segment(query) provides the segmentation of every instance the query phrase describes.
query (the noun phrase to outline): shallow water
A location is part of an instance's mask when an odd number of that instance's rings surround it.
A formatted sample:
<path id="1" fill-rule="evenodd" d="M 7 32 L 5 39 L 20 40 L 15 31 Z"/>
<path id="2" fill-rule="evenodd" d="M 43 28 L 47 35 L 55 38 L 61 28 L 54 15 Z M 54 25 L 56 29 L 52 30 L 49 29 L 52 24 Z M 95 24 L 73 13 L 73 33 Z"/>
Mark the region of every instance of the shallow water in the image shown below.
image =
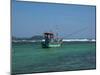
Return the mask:
<path id="1" fill-rule="evenodd" d="M 47 49 L 41 48 L 41 44 L 39 43 L 12 43 L 12 73 L 17 74 L 26 73 L 30 73 L 47 72 L 64 71 L 82 70 L 95 69 L 96 67 L 96 49 L 95 42 L 70 42 L 66 43 L 63 43 L 61 47 L 57 48 L 45 48 Z"/>

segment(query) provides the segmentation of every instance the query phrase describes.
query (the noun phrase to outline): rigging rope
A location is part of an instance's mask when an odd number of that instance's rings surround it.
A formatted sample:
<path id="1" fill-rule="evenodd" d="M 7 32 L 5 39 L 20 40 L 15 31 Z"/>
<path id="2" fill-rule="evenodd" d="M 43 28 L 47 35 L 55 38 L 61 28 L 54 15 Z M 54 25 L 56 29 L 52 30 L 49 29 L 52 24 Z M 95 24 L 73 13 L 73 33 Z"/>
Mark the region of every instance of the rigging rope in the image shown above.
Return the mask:
<path id="1" fill-rule="evenodd" d="M 74 34 L 82 32 L 83 30 L 87 30 L 87 27 L 85 27 L 80 29 L 76 31 L 74 31 L 74 32 L 67 35 L 67 37 L 69 37 L 73 35 Z"/>

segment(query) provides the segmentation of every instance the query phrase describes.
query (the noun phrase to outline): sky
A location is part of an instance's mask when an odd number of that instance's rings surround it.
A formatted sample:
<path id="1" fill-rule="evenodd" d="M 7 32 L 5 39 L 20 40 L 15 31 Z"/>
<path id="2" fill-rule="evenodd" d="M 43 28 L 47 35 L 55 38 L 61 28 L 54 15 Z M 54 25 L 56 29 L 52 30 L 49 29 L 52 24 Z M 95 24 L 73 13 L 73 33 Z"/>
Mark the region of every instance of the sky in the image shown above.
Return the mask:
<path id="1" fill-rule="evenodd" d="M 45 32 L 49 32 L 58 33 L 58 36 L 62 38 L 95 38 L 95 31 L 96 21 L 96 17 L 95 12 L 96 14 L 96 8 L 95 6 L 83 5 L 66 4 L 60 4 L 50 3 L 28 2 L 21 2 L 13 0 L 12 1 L 12 36 L 19 37 L 31 37 L 35 35 L 41 35 Z"/>

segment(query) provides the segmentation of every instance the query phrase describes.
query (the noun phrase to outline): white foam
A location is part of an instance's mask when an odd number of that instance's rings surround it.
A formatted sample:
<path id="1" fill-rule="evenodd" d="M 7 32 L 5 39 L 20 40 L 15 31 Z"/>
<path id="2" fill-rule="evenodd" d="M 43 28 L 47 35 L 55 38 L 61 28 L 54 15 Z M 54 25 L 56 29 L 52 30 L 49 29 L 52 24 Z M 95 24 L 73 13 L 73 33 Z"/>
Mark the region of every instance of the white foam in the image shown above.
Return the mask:
<path id="1" fill-rule="evenodd" d="M 91 42 L 95 42 L 97 40 L 93 39 L 64 39 L 61 41 L 66 42 L 75 42 L 73 41 L 82 42 L 88 41 Z M 13 40 L 13 42 L 39 42 L 44 41 L 44 39 L 42 40 Z"/>
<path id="2" fill-rule="evenodd" d="M 97 41 L 94 39 L 63 39 L 64 42 L 68 42 L 75 41 L 81 41 L 79 42 L 84 41 Z"/>

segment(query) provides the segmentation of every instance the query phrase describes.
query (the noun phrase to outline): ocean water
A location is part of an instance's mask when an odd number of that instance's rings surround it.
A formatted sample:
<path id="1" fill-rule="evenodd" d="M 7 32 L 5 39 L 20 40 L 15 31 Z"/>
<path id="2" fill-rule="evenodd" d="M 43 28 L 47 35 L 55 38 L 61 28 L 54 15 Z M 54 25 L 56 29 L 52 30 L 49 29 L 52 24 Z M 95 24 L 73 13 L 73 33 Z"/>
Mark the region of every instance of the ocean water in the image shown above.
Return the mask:
<path id="1" fill-rule="evenodd" d="M 66 42 L 68 43 L 63 43 L 61 47 L 55 48 L 41 48 L 41 43 L 12 43 L 12 73 L 15 74 L 20 74 L 33 73 L 50 72 L 67 71 L 84 70 L 96 69 L 96 47 L 95 42 Z"/>

